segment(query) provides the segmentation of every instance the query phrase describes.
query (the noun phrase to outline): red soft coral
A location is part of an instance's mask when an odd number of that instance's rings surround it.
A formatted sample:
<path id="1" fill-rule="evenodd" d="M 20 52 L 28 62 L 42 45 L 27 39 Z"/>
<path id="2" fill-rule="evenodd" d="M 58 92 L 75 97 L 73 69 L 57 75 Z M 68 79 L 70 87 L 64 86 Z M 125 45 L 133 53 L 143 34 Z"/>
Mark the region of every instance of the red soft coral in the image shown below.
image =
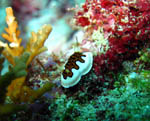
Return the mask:
<path id="1" fill-rule="evenodd" d="M 105 34 L 106 33 L 110 35 L 109 37 L 108 35 L 109 47 L 110 47 L 105 54 L 97 55 L 94 59 L 94 69 L 97 76 L 105 77 L 104 75 L 108 73 L 112 72 L 116 73 L 121 70 L 122 65 L 123 61 L 135 59 L 138 55 L 138 51 L 145 45 L 145 43 L 149 44 L 150 40 L 150 0 L 138 0 L 134 3 L 127 0 L 126 2 L 123 0 L 96 0 L 90 1 L 92 0 L 86 0 L 85 4 L 83 5 L 81 10 L 79 10 L 75 17 L 78 26 L 84 25 L 84 28 L 85 26 L 87 31 L 86 31 L 89 36 L 91 36 L 91 35 L 95 29 L 100 28 L 98 27 L 103 28 Z M 82 16 L 87 16 L 89 22 L 87 25 L 85 20 L 85 23 L 78 21 Z M 90 28 L 90 32 L 89 34 L 89 30 Z M 80 16 L 77 15 L 80 14 Z"/>
<path id="2" fill-rule="evenodd" d="M 150 0 L 137 0 L 136 5 L 139 10 L 140 8 L 140 11 L 146 11 L 150 10 Z"/>
<path id="3" fill-rule="evenodd" d="M 85 27 L 83 26 L 88 26 L 90 23 L 87 17 L 79 17 L 78 22 L 79 24 L 80 22 L 80 26 Z"/>
<path id="4" fill-rule="evenodd" d="M 100 1 L 101 3 L 101 7 L 103 8 L 107 8 L 107 9 L 113 6 L 113 4 L 114 4 L 116 3 L 112 0 L 102 0 Z"/>

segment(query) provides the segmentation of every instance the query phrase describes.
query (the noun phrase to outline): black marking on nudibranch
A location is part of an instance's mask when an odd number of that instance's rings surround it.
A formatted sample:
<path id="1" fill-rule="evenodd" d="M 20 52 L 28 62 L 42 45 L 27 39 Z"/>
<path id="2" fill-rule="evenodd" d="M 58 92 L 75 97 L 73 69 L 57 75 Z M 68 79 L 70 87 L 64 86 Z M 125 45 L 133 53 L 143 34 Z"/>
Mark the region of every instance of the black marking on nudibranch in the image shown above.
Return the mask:
<path id="1" fill-rule="evenodd" d="M 69 59 L 68 60 L 68 61 L 65 66 L 65 69 L 64 69 L 62 74 L 64 79 L 66 79 L 68 77 L 72 77 L 73 75 L 72 69 L 74 68 L 74 69 L 78 70 L 79 68 L 79 66 L 75 63 L 78 61 L 80 61 L 82 63 L 86 62 L 81 58 L 87 56 L 85 55 L 84 55 L 80 52 L 76 52 L 72 55 L 71 55 Z"/>

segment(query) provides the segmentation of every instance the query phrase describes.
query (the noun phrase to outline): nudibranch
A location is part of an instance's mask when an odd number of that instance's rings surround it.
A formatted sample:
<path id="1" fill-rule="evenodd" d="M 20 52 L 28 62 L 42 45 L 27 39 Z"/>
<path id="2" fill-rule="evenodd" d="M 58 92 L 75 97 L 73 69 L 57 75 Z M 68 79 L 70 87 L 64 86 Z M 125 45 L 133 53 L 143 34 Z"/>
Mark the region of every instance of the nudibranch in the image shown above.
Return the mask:
<path id="1" fill-rule="evenodd" d="M 78 52 L 74 52 L 76 53 L 72 54 L 68 60 L 68 61 L 65 65 L 65 69 L 63 71 L 61 75 L 61 84 L 64 88 L 68 88 L 73 86 L 77 84 L 80 80 L 82 75 L 84 75 L 88 73 L 91 69 L 93 64 L 93 56 L 91 52 L 82 52 L 84 53 Z"/>

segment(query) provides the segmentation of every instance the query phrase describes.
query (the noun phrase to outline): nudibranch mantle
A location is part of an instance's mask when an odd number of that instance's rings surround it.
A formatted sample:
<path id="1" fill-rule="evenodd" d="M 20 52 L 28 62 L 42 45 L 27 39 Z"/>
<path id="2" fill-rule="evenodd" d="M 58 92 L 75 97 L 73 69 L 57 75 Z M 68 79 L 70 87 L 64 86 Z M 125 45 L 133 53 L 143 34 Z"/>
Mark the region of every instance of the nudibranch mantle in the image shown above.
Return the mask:
<path id="1" fill-rule="evenodd" d="M 74 52 L 76 53 L 72 54 L 68 60 L 68 61 L 65 65 L 65 69 L 63 71 L 61 75 L 61 84 L 64 88 L 68 88 L 73 86 L 77 84 L 80 80 L 82 75 L 84 75 L 88 73 L 91 69 L 93 64 L 93 56 L 91 52 L 82 52 L 84 53 L 78 52 Z"/>

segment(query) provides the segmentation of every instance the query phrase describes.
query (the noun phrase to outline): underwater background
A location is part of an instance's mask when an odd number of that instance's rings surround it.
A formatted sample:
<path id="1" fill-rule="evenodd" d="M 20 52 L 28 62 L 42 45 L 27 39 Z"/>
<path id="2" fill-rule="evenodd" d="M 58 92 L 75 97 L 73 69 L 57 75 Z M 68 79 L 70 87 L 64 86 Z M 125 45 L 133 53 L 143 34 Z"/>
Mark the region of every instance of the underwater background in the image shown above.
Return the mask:
<path id="1" fill-rule="evenodd" d="M 150 0 L 0 0 L 0 121 L 135 121 L 150 121 Z"/>

